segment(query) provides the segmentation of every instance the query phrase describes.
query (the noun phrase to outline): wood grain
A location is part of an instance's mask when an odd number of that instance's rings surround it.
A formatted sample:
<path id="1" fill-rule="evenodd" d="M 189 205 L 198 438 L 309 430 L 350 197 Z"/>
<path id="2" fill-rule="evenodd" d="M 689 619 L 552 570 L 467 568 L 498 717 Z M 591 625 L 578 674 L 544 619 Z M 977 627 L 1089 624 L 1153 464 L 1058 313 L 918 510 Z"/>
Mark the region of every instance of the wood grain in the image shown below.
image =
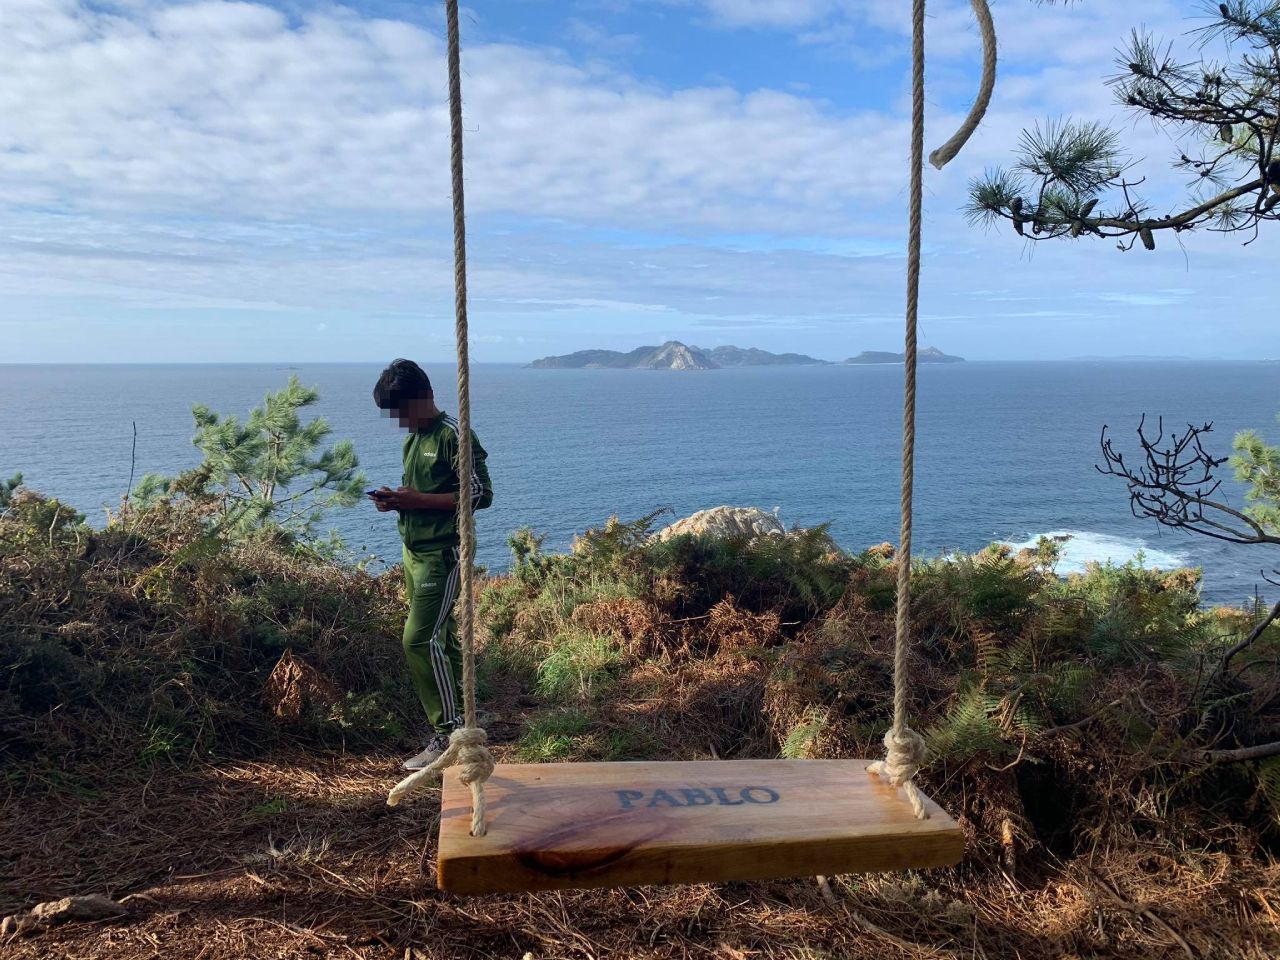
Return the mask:
<path id="1" fill-rule="evenodd" d="M 479 839 L 469 836 L 470 794 L 451 769 L 444 778 L 437 881 L 443 890 L 469 894 L 589 887 L 708 882 L 935 867 L 956 863 L 964 852 L 959 825 L 929 800 L 930 820 L 916 820 L 903 792 L 865 773 L 866 760 L 743 760 L 717 761 L 501 765 L 487 783 L 488 833 Z"/>

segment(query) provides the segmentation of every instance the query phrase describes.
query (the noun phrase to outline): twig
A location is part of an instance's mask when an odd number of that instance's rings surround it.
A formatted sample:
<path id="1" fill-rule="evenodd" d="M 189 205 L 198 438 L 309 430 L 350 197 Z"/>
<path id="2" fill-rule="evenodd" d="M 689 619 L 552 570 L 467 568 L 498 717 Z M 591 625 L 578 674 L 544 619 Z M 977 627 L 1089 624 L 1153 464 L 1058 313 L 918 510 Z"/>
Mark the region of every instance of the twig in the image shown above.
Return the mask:
<path id="1" fill-rule="evenodd" d="M 298 936 L 308 937 L 322 944 L 326 941 L 344 943 L 346 938 L 338 935 L 321 933 L 305 929 L 295 925 L 274 920 L 269 918 L 256 916 L 250 916 L 237 919 L 243 922 L 257 922 L 269 924 Z"/>
<path id="2" fill-rule="evenodd" d="M 818 888 L 824 899 L 832 910 L 839 910 L 839 905 L 837 899 L 826 877 L 818 874 L 815 878 Z"/>
<path id="3" fill-rule="evenodd" d="M 1032 737 L 1024 736 L 1017 755 L 1013 761 L 1001 767 L 996 767 L 986 764 L 988 769 L 998 773 L 1006 771 L 1019 764 L 1022 760 L 1029 740 L 1033 739 L 1038 740 L 1085 726 L 1097 719 L 1107 711 L 1124 703 L 1122 699 L 1109 703 L 1083 719 L 1071 723 L 1053 727 L 1040 731 Z"/>
<path id="4" fill-rule="evenodd" d="M 869 932 L 893 944 L 908 954 L 923 952 L 927 955 L 932 955 L 950 958 L 956 957 L 955 953 L 938 948 L 912 942 L 904 940 L 892 934 L 865 918 L 862 914 L 846 907 L 845 911 L 848 917 Z"/>
<path id="5" fill-rule="evenodd" d="M 1035 735 L 1037 739 L 1061 733 L 1082 727 L 1094 721 L 1107 711 L 1124 703 L 1123 698 L 1108 703 L 1092 714 L 1078 721 L 1045 729 Z"/>
<path id="6" fill-rule="evenodd" d="M 1095 871 L 1090 868 L 1089 872 L 1116 904 L 1138 913 L 1150 920 L 1172 937 L 1176 941 L 1191 960 L 1197 960 L 1197 955 L 1187 941 L 1165 921 L 1148 908 L 1124 900 L 1108 881 Z"/>
<path id="7" fill-rule="evenodd" d="M 850 908 L 847 902 L 841 901 L 834 892 L 825 876 L 820 875 L 815 877 L 820 892 L 828 907 L 834 912 L 841 913 L 872 934 L 888 941 L 909 955 L 923 952 L 927 955 L 933 955 L 953 959 L 957 954 L 940 948 L 912 942 L 902 939 L 873 923 L 860 913 Z"/>
<path id="8" fill-rule="evenodd" d="M 1236 644 L 1226 652 L 1208 681 L 1211 686 L 1218 676 L 1225 672 L 1232 658 L 1253 644 L 1273 622 L 1280 618 L 1280 600 L 1271 609 L 1267 616 L 1255 626 L 1245 638 Z"/>
<path id="9" fill-rule="evenodd" d="M 1207 750 L 1202 752 L 1201 756 L 1210 762 L 1228 762 L 1260 759 L 1280 754 L 1280 741 L 1273 742 L 1246 747 L 1217 750 Z"/>

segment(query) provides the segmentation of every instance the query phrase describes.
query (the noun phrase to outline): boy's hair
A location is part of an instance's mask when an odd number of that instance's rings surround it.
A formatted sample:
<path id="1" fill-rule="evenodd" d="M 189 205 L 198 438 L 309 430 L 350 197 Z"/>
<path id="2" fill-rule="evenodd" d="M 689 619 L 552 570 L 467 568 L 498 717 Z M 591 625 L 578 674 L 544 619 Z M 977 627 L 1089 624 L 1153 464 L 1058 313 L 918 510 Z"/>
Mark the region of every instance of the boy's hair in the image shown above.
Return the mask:
<path id="1" fill-rule="evenodd" d="M 403 359 L 395 359 L 381 374 L 373 390 L 373 397 L 377 406 L 384 410 L 401 410 L 407 401 L 432 397 L 433 391 L 429 378 L 419 365 L 412 361 Z"/>

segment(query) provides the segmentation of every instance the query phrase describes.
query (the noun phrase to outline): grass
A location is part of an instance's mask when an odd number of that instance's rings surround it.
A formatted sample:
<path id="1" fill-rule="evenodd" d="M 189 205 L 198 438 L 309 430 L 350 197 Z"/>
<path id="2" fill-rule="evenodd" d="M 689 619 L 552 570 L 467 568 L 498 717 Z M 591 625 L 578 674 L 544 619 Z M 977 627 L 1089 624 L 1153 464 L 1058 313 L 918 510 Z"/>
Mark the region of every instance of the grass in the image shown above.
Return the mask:
<path id="1" fill-rule="evenodd" d="M 592 730 L 591 718 L 583 711 L 569 710 L 545 714 L 536 718 L 529 723 L 516 749 L 516 756 L 520 761 L 534 763 L 565 761 L 585 754 L 584 742 Z"/>
<path id="2" fill-rule="evenodd" d="M 612 638 L 580 628 L 568 627 L 552 639 L 549 652 L 537 669 L 536 692 L 549 701 L 565 703 L 577 701 L 588 701 L 603 695 L 616 678 L 622 662 L 622 655 Z"/>
<path id="3" fill-rule="evenodd" d="M 661 747 L 641 729 L 604 728 L 583 710 L 570 708 L 541 714 L 530 720 L 515 749 L 515 758 L 521 762 L 536 763 L 560 762 L 574 760 L 611 761 L 635 760 L 653 756 Z"/>
<path id="4" fill-rule="evenodd" d="M 274 796 L 251 808 L 246 814 L 247 819 L 265 819 L 288 812 L 290 808 L 290 803 L 287 797 L 281 796 Z"/>
<path id="5" fill-rule="evenodd" d="M 170 759 L 181 753 L 184 749 L 189 750 L 191 745 L 180 732 L 170 727 L 163 725 L 155 725 L 148 728 L 146 734 L 146 740 L 140 752 L 140 759 L 145 762 L 163 759 Z"/>

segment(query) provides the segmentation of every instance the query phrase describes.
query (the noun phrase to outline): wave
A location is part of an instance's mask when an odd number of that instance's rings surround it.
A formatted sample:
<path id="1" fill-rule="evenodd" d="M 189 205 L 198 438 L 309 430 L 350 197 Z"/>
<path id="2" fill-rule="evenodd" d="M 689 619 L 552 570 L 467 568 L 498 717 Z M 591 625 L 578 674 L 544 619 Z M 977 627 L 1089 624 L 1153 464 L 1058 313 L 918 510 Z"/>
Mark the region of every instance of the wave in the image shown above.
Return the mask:
<path id="1" fill-rule="evenodd" d="M 1147 568 L 1171 569 L 1186 566 L 1189 562 L 1187 555 L 1180 552 L 1153 548 L 1140 538 L 1128 538 L 1082 530 L 1051 530 L 1020 542 L 1002 541 L 1016 550 L 1035 547 L 1039 537 L 1070 538 L 1061 544 L 1062 556 L 1056 569 L 1059 574 L 1083 572 L 1088 563 L 1109 563 L 1120 565 L 1136 560 L 1141 553 L 1143 566 Z"/>

